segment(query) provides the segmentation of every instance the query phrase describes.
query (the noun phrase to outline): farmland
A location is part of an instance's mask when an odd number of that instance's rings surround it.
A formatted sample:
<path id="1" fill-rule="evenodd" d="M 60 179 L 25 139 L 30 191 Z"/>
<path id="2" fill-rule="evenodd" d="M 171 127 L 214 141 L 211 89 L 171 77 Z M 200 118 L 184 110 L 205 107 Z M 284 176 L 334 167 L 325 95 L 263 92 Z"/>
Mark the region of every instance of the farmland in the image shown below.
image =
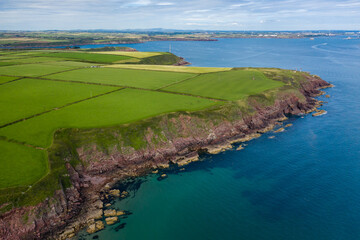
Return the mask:
<path id="1" fill-rule="evenodd" d="M 256 94 L 266 90 L 282 86 L 281 82 L 274 81 L 265 77 L 264 74 L 256 70 L 233 70 L 231 71 L 214 73 L 210 74 L 204 74 L 187 81 L 174 85 L 164 89 L 165 90 L 176 92 L 187 93 L 200 96 L 217 98 L 227 100 L 237 100 L 252 94 Z"/>
<path id="2" fill-rule="evenodd" d="M 284 86 L 283 82 L 271 80 L 262 73 L 266 70 L 219 68 L 206 68 L 171 66 L 179 60 L 177 56 L 167 53 L 111 52 L 93 52 L 82 50 L 28 50 L 30 51 L 0 51 L 0 149 L 1 153 L 0 160 L 2 168 L 0 180 L 0 212 L 4 212 L 14 207 L 39 203 L 59 188 L 68 186 L 65 164 L 61 158 L 51 152 L 54 133 L 59 129 L 92 129 L 110 127 L 133 123 L 159 115 L 176 112 L 190 112 L 214 108 L 233 101 L 244 99 L 248 96 Z M 119 64 L 120 61 L 138 62 L 136 64 Z"/>

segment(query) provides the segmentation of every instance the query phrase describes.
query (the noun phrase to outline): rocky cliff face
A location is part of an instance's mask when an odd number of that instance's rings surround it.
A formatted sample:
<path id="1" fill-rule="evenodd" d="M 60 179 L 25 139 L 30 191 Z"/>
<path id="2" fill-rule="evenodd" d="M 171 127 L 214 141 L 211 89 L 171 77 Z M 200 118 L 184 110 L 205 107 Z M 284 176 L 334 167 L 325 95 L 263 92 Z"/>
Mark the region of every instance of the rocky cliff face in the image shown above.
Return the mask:
<path id="1" fill-rule="evenodd" d="M 318 103 L 313 97 L 322 93 L 318 90 L 331 85 L 315 76 L 307 75 L 306 81 L 302 81 L 298 92 L 279 92 L 272 104 L 264 104 L 256 97 L 248 99 L 248 104 L 252 110 L 247 112 L 238 108 L 234 110 L 222 109 L 213 112 L 209 115 L 198 113 L 186 113 L 170 114 L 158 117 L 151 123 L 137 123 L 133 129 L 141 129 L 141 143 L 137 145 L 131 144 L 131 140 L 127 139 L 127 134 L 116 128 L 97 130 L 90 132 L 78 130 L 69 132 L 69 138 L 76 139 L 76 158 L 80 159 L 83 164 L 73 168 L 68 162 L 66 166 L 71 178 L 72 188 L 59 190 L 50 198 L 36 206 L 26 207 L 11 210 L 0 217 L 0 238 L 5 240 L 30 239 L 39 239 L 50 238 L 52 233 L 63 239 L 73 236 L 76 230 L 94 220 L 94 210 L 102 212 L 102 204 L 97 193 L 101 191 L 107 183 L 115 181 L 125 177 L 138 175 L 149 169 L 165 167 L 171 162 L 181 165 L 194 160 L 199 150 L 212 152 L 217 144 L 226 146 L 233 142 L 246 140 L 246 136 L 263 132 L 270 129 L 279 119 L 283 119 L 290 114 L 304 114 L 315 108 Z M 105 146 L 100 146 L 95 137 L 100 134 L 109 134 L 113 140 Z"/>

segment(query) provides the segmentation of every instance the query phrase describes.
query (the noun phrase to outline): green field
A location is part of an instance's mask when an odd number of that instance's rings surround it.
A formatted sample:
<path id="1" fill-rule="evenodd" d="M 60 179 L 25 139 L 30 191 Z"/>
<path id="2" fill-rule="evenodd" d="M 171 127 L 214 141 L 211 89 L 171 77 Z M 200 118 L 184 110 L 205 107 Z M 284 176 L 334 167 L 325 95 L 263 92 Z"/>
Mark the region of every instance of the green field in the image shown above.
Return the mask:
<path id="1" fill-rule="evenodd" d="M 46 52 L 38 55 L 38 56 L 59 58 L 76 60 L 81 61 L 99 63 L 113 63 L 119 61 L 130 59 L 131 59 L 131 57 L 118 55 L 104 54 L 93 53 L 75 52 Z"/>
<path id="2" fill-rule="evenodd" d="M 9 60 L 4 60 L 3 63 L 10 62 L 17 63 L 15 64 L 32 63 L 42 63 L 51 62 L 55 62 L 63 60 L 64 59 L 59 58 L 45 57 L 23 57 L 25 58 L 21 58 Z"/>
<path id="3" fill-rule="evenodd" d="M 35 77 L 49 74 L 74 69 L 77 67 L 62 66 L 52 65 L 48 65 L 43 63 L 41 64 L 30 64 L 16 65 L 0 67 L 0 75 L 18 76 L 22 76 Z"/>
<path id="4" fill-rule="evenodd" d="M 103 67 L 107 67 L 112 68 L 133 69 L 145 70 L 162 71 L 178 72 L 191 73 L 208 73 L 215 72 L 228 71 L 232 69 L 233 68 L 224 68 L 204 67 L 197 67 L 177 66 L 159 65 L 155 65 L 135 64 L 116 64 L 112 65 L 107 65 Z"/>
<path id="5" fill-rule="evenodd" d="M 12 139 L 19 141 L 24 141 L 30 144 L 42 147 L 48 147 L 51 142 L 53 132 L 57 129 L 62 128 L 92 128 L 127 123 L 149 117 L 168 112 L 183 111 L 192 111 L 197 110 L 211 106 L 217 103 L 210 100 L 180 95 L 132 89 L 125 89 L 119 91 L 83 102 L 55 111 L 0 129 L 0 135 Z"/>
<path id="6" fill-rule="evenodd" d="M 179 111 L 195 111 L 223 104 L 227 101 L 239 100 L 247 96 L 278 87 L 283 86 L 283 82 L 268 79 L 260 70 L 249 69 L 182 67 L 172 65 L 180 59 L 176 56 L 168 53 L 153 53 L 127 52 L 122 56 L 123 52 L 90 53 L 83 50 L 76 51 L 52 50 L 23 50 L 19 51 L 0 51 L 0 153 L 0 165 L 0 206 L 4 203 L 10 202 L 15 206 L 36 204 L 53 194 L 54 190 L 70 186 L 64 165 L 64 156 L 52 153 L 54 131 L 61 129 L 89 129 L 118 126 L 124 124 L 132 123 L 159 115 Z M 118 64 L 122 61 L 127 62 L 136 61 L 138 64 Z M 268 76 L 272 73 L 265 69 Z M 5 210 L 0 207 L 0 213 Z"/>
<path id="7" fill-rule="evenodd" d="M 19 78 L 17 77 L 12 77 L 4 76 L 0 76 L 0 84 L 1 84 L 14 80 Z"/>
<path id="8" fill-rule="evenodd" d="M 155 56 L 164 54 L 165 53 L 157 52 L 134 52 L 116 51 L 106 51 L 104 52 L 92 52 L 94 53 L 101 54 L 105 54 L 118 55 L 131 57 L 138 58 L 143 58 Z"/>
<path id="9" fill-rule="evenodd" d="M 22 79 L 0 86 L 0 116 L 2 116 L 0 120 L 0 126 L 18 120 L 58 107 L 77 101 L 110 91 L 116 89 L 115 87 L 88 85 L 73 83 L 42 80 L 34 79 Z"/>
<path id="10" fill-rule="evenodd" d="M 155 89 L 192 77 L 196 75 L 188 73 L 165 72 L 155 71 L 121 69 L 105 68 L 101 67 L 102 68 L 86 68 L 73 71 L 56 74 L 48 76 L 46 78 L 54 79 L 67 80 L 92 83 L 107 84 L 122 86 L 127 86 L 140 88 Z"/>
<path id="11" fill-rule="evenodd" d="M 45 151 L 36 149 L 18 144 L 0 140 L 1 164 L 0 185 L 0 189 L 9 187 L 22 186 L 26 186 L 35 182 L 38 180 L 48 172 L 48 165 Z"/>
<path id="12" fill-rule="evenodd" d="M 233 70 L 231 71 L 214 73 L 210 74 L 204 74 L 191 79 L 190 81 L 184 81 L 182 82 L 163 89 L 164 90 L 174 92 L 178 92 L 201 96 L 227 100 L 237 100 L 253 94 L 257 94 L 266 90 L 282 86 L 283 83 L 271 80 L 265 77 L 264 74 L 256 70 Z"/>

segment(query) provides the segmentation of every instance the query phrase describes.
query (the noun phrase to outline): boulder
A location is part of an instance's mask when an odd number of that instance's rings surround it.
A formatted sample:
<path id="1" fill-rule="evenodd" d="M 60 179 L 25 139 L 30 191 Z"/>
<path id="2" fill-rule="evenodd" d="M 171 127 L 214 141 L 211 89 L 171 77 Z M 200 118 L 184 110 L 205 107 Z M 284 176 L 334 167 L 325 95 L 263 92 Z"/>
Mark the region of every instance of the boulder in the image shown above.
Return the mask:
<path id="1" fill-rule="evenodd" d="M 117 211 L 114 209 L 109 209 L 104 211 L 104 215 L 105 217 L 109 217 L 116 216 L 117 215 Z"/>
<path id="2" fill-rule="evenodd" d="M 118 221 L 118 217 L 116 216 L 112 217 L 109 217 L 105 219 L 107 225 L 111 225 L 117 222 Z"/>
<path id="3" fill-rule="evenodd" d="M 117 189 L 113 189 L 109 191 L 109 194 L 114 197 L 120 197 L 120 190 Z"/>

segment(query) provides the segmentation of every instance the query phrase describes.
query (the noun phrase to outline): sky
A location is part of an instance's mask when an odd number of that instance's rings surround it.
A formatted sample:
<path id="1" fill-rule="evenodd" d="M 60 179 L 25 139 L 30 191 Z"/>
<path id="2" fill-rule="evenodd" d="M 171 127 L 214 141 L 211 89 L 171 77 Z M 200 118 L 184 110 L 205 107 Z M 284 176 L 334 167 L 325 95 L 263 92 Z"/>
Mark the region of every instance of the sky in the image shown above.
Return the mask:
<path id="1" fill-rule="evenodd" d="M 108 0 L 0 0 L 0 30 L 56 30 L 93 29 L 138 29 L 159 28 L 193 30 L 197 29 L 206 30 L 360 30 L 360 0 L 245 0 L 239 1 L 227 0 Z"/>

